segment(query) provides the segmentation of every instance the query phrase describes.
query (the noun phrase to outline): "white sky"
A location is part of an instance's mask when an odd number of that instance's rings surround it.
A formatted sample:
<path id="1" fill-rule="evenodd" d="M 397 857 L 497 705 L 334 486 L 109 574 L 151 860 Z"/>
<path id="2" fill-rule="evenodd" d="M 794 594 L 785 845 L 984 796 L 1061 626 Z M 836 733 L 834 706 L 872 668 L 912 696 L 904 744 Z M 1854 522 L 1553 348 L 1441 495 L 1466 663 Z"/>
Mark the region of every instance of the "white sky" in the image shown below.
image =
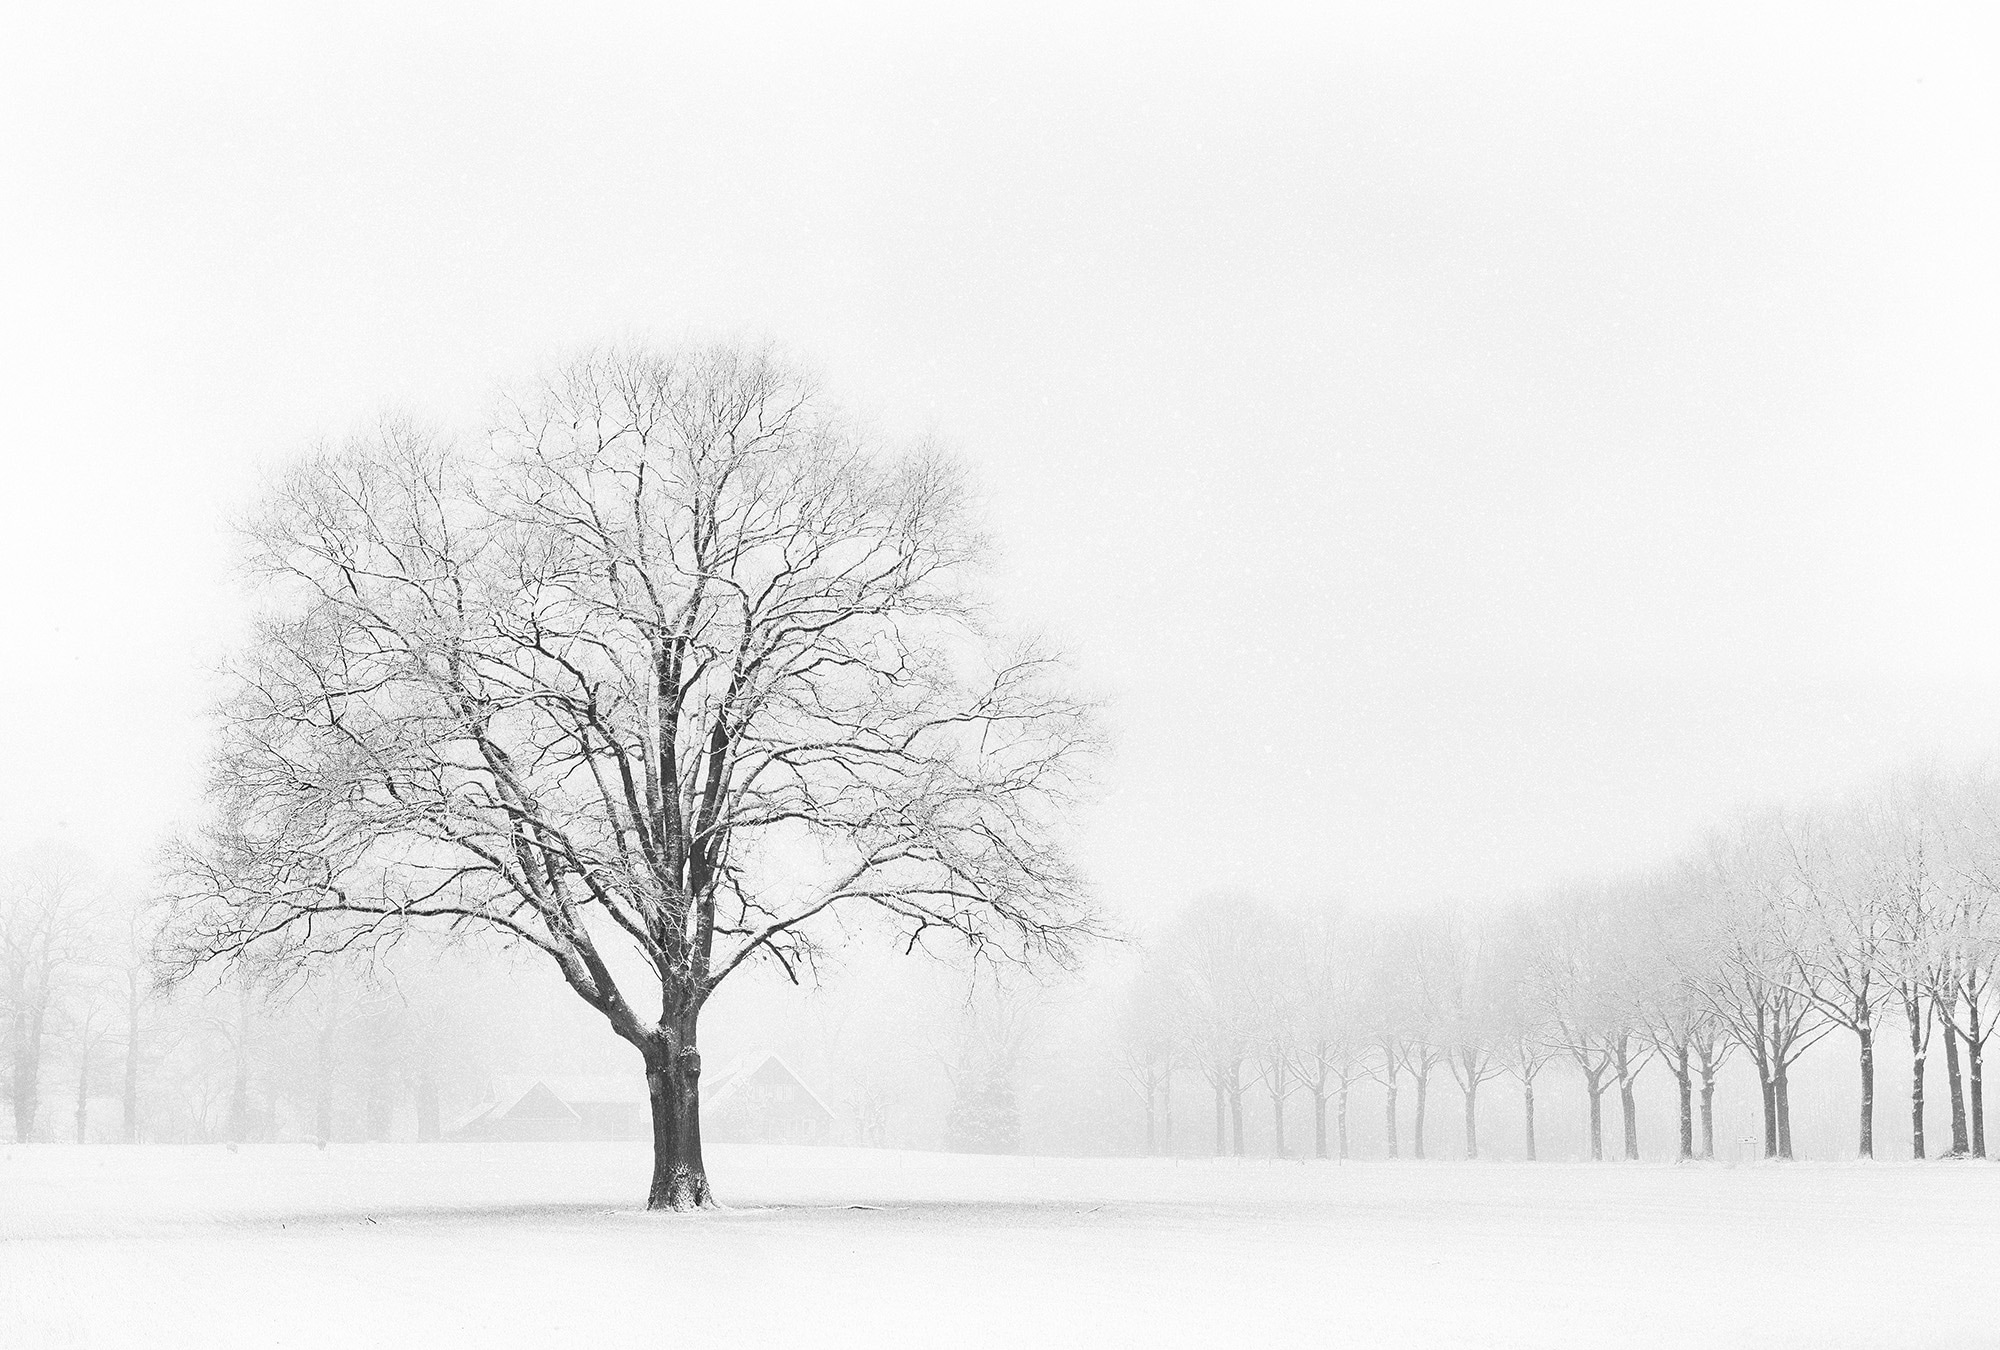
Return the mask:
<path id="1" fill-rule="evenodd" d="M 239 614 L 223 521 L 254 492 L 258 470 L 389 405 L 472 418 L 495 385 L 568 345 L 625 333 L 775 335 L 889 432 L 939 430 L 979 468 L 1008 558 L 996 583 L 1009 610 L 1064 637 L 1110 705 L 1122 748 L 1086 847 L 1108 901 L 1137 912 L 1222 883 L 1390 900 L 1505 895 L 1568 873 L 1653 860 L 1739 801 L 1847 786 L 1910 754 L 1968 755 L 2000 745 L 2000 464 L 1994 459 L 2000 279 L 2000 41 L 1978 9 L 1541 6 L 1168 7 L 716 12 L 729 6 L 91 8 L 29 3 L 0 31 L 0 642 L 0 844 L 59 832 L 114 854 L 141 852 L 195 797 L 209 668 Z"/>

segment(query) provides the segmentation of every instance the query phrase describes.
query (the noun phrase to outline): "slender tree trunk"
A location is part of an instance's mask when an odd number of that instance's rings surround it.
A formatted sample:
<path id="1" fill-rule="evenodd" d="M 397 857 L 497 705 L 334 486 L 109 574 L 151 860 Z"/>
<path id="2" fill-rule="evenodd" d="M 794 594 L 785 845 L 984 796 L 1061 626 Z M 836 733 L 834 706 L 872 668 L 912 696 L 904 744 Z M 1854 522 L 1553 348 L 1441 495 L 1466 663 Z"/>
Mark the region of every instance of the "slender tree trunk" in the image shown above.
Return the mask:
<path id="1" fill-rule="evenodd" d="M 1525 1138 L 1525 1160 L 1530 1162 L 1537 1161 L 1535 1096 L 1532 1075 L 1523 1078 L 1523 1091 Z"/>
<path id="2" fill-rule="evenodd" d="M 395 1095 L 393 1081 L 378 1063 L 371 1073 L 367 1089 L 366 1108 L 366 1138 L 371 1142 L 387 1142 L 393 1133 Z"/>
<path id="3" fill-rule="evenodd" d="M 1243 1092 L 1239 1068 L 1232 1068 L 1229 1086 L 1229 1100 L 1232 1150 L 1233 1156 L 1244 1157 Z"/>
<path id="4" fill-rule="evenodd" d="M 330 1143 L 333 1126 L 333 1078 L 332 1045 L 335 1033 L 334 1011 L 329 1009 L 326 1021 L 318 1034 L 318 1074 L 316 1112 L 316 1133 L 319 1144 L 323 1147 Z"/>
<path id="5" fill-rule="evenodd" d="M 438 1085 L 434 1076 L 427 1071 L 419 1074 L 415 1091 L 415 1102 L 417 1137 L 420 1142 L 437 1142 L 440 1137 L 440 1105 Z"/>
<path id="6" fill-rule="evenodd" d="M 1764 1131 L 1764 1157 L 1768 1159 L 1778 1157 L 1777 1111 L 1774 1082 L 1767 1064 L 1760 1062 L 1758 1068 Z"/>
<path id="7" fill-rule="evenodd" d="M 79 1055 L 77 1092 L 75 1102 L 75 1142 L 80 1145 L 85 1143 L 87 1138 L 87 1111 L 89 1072 L 90 1066 L 88 1052 Z"/>
<path id="8" fill-rule="evenodd" d="M 1773 1075 L 1773 1088 L 1778 1134 L 1779 1159 L 1790 1160 L 1794 1157 L 1789 1109 L 1789 1086 L 1788 1065 L 1780 1059 Z"/>
<path id="9" fill-rule="evenodd" d="M 1421 1160 L 1426 1157 L 1425 1145 L 1428 1071 L 1416 1075 L 1416 1101 L 1414 1119 L 1413 1158 Z"/>
<path id="10" fill-rule="evenodd" d="M 1679 1117 L 1678 1158 L 1682 1163 L 1694 1159 L 1693 1087 L 1687 1048 L 1684 1043 L 1678 1049 L 1673 1068 L 1676 1079 Z"/>
<path id="11" fill-rule="evenodd" d="M 714 1205 L 706 1172 L 701 1141 L 699 1083 L 701 1065 L 696 1046 L 696 1021 L 691 1015 L 649 1047 L 644 1059 L 653 1126 L 654 1164 L 647 1208 L 655 1210 L 690 1210 Z"/>
<path id="12" fill-rule="evenodd" d="M 1464 1093 L 1466 1152 L 1467 1160 L 1476 1160 L 1479 1155 L 1476 1100 L 1478 1083 L 1475 1079 L 1469 1079 L 1469 1084 Z"/>
<path id="13" fill-rule="evenodd" d="M 1156 1152 L 1156 1086 L 1149 1078 L 1145 1084 L 1145 1102 L 1144 1107 L 1145 1119 L 1144 1152 L 1146 1156 L 1154 1156 Z"/>
<path id="14" fill-rule="evenodd" d="M 1348 1121 L 1349 1086 L 1344 1080 L 1338 1093 L 1337 1106 L 1337 1131 L 1338 1159 L 1343 1162 L 1350 1157 Z"/>
<path id="15" fill-rule="evenodd" d="M 1916 1160 L 1926 1159 L 1925 1110 L 1925 1080 L 1926 1056 L 1914 1028 L 1911 1034 L 1913 1046 L 1910 1101 L 1911 1105 L 1912 1156 Z"/>
<path id="16" fill-rule="evenodd" d="M 1950 1109 L 1951 1132 L 1952 1142 L 1949 1157 L 1963 1157 L 1969 1152 L 1970 1146 L 1966 1108 L 1958 1047 L 1958 1035 L 1951 1017 L 1944 1010 L 1940 1010 L 1940 1022 L 1944 1041 Z"/>
<path id="17" fill-rule="evenodd" d="M 1714 1070 L 1706 1067 L 1703 1071 L 1700 1104 L 1701 1136 L 1702 1140 L 1701 1157 L 1706 1160 L 1714 1160 L 1714 1126 L 1713 1099 L 1715 1091 Z"/>
<path id="18" fill-rule="evenodd" d="M 1589 1111 L 1589 1128 L 1591 1156 L 1593 1161 L 1601 1161 L 1603 1156 L 1602 1141 L 1602 1123 L 1601 1100 L 1602 1086 L 1599 1075 L 1591 1074 L 1586 1076 Z"/>
<path id="19" fill-rule="evenodd" d="M 1620 1101 L 1623 1151 L 1626 1160 L 1638 1160 L 1636 1120 L 1636 1105 L 1633 1089 L 1633 1078 L 1629 1050 L 1629 1034 L 1622 1032 L 1612 1041 L 1614 1073 Z"/>
<path id="20" fill-rule="evenodd" d="M 1386 1087 L 1385 1102 L 1386 1156 L 1392 1160 L 1398 1157 L 1397 1091 L 1393 1076 Z"/>
<path id="21" fill-rule="evenodd" d="M 1986 1034 L 1982 1031 L 1977 998 L 1968 991 L 1968 1024 L 1967 1051 L 1969 1078 L 1969 1101 L 1971 1120 L 1971 1151 L 1975 1157 L 1984 1158 L 1986 1154 L 1983 1113 L 1983 1044 Z"/>
<path id="22" fill-rule="evenodd" d="M 246 1138 L 248 1122 L 248 1079 L 250 1023 L 248 998 L 239 992 L 237 1025 L 234 1048 L 234 1068 L 230 1114 L 230 1141 L 240 1145 Z"/>
<path id="23" fill-rule="evenodd" d="M 1860 1113 L 1859 1158 L 1868 1159 L 1874 1158 L 1873 1131 L 1875 1079 L 1873 1030 L 1871 1025 L 1864 1021 L 1858 1027 L 1861 1100 Z"/>
<path id="24" fill-rule="evenodd" d="M 1273 1134 L 1272 1157 L 1281 1158 L 1286 1156 L 1284 1132 L 1285 1124 L 1284 1097 L 1275 1087 L 1271 1092 L 1271 1101 L 1273 1116 Z"/>
<path id="25" fill-rule="evenodd" d="M 39 1078 L 42 1037 L 42 1010 L 32 1006 L 15 1014 L 13 1032 L 12 1103 L 16 1142 L 27 1142 L 32 1139 L 39 1106 Z"/>
<path id="26" fill-rule="evenodd" d="M 128 973 L 126 1034 L 122 1100 L 122 1126 L 124 1142 L 131 1145 L 139 1142 L 138 1090 L 141 1049 L 140 1016 L 142 1002 L 137 977 Z"/>
<path id="27" fill-rule="evenodd" d="M 1314 1120 L 1315 1158 L 1322 1160 L 1328 1159 L 1327 1124 L 1327 1098 L 1323 1086 L 1315 1089 L 1313 1101 L 1314 1107 Z"/>
<path id="28" fill-rule="evenodd" d="M 233 1079 L 229 1120 L 229 1142 L 240 1144 L 246 1139 L 248 1112 L 247 1081 L 247 1068 L 243 1056 L 239 1053 Z"/>

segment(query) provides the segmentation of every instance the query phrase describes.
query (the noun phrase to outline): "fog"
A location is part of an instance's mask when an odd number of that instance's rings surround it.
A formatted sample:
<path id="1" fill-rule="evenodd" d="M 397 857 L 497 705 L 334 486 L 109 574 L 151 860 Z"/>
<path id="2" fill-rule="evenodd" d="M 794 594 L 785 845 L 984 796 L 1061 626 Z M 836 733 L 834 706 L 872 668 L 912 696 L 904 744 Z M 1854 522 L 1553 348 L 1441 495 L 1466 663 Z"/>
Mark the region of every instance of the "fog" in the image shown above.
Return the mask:
<path id="1" fill-rule="evenodd" d="M 706 1126 L 752 1206 L 1013 1203 L 1045 1173 L 993 1158 L 1300 1164 L 1300 1213 L 1340 1215 L 1347 1187 L 1431 1183 L 1325 1180 L 1314 1163 L 1565 1162 L 1906 1162 L 1893 1203 L 1853 1171 L 1769 1201 L 1963 1217 L 1919 1159 L 1986 1157 L 1980 1059 L 2000 995 L 1999 407 L 2000 25 L 1976 6 L 1477 6 L 436 5 L 28 6 L 0 42 L 0 616 L 0 1012 L 16 1174 L 55 1195 L 56 1144 L 138 1143 L 134 1194 L 215 1148 L 281 1170 L 216 1184 L 256 1212 L 376 1192 L 441 1139 L 510 1159 L 501 1118 L 549 1084 L 583 1140 L 661 1139 L 668 1079 L 697 1117 L 775 1063 L 826 1117 L 798 1139 L 717 1107 Z M 613 386 L 631 407 L 810 406 L 783 518 L 809 539 L 826 501 L 853 508 L 842 547 L 929 558 L 950 586 L 844 610 L 909 615 L 833 656 L 878 683 L 771 695 L 794 720 L 754 745 L 799 781 L 747 816 L 777 842 L 700 853 L 727 775 L 656 782 L 756 720 L 690 668 L 685 726 L 628 659 L 729 628 L 620 610 L 625 556 L 560 513 L 550 498 L 642 478 L 686 447 L 624 449 Z M 571 708 L 541 661 L 597 659 L 574 722 L 515 743 L 650 775 L 550 823 L 503 753 L 468 769 L 439 726 L 312 655 L 407 639 L 412 668 L 458 667 L 394 596 L 476 576 L 503 685 L 439 696 L 461 730 L 500 707 Z M 636 1162 L 576 1145 L 563 1163 L 437 1163 L 435 1205 L 531 1206 L 527 1167 L 628 1206 Z M 1275 1182 L 1107 1169 L 1047 1181 L 1061 1204 L 1272 1206 Z M 461 531 L 496 543 L 336 596 L 342 566 Z M 972 694 L 1001 651 L 1062 654 L 1055 683 Z M 864 811 L 817 761 L 813 717 L 855 733 Z M 631 624 L 537 647 L 549 595 Z M 1693 1124 L 1690 1055 L 1713 1042 L 1711 1142 Z M 666 548 L 694 616 L 717 569 Z M 699 452 L 637 539 L 698 493 Z M 978 725 L 979 734 L 883 769 L 926 733 Z M 748 955 L 708 986 L 717 931 Z M 630 1097 L 585 1102 L 583 1080 L 626 1081 Z M 1604 1205 L 1695 1205 L 1674 1188 Z M 463 898 L 488 870 L 520 894 Z M 502 784 L 468 806 L 455 773 Z"/>
<path id="2" fill-rule="evenodd" d="M 5 833 L 18 846 L 64 830 L 135 857 L 194 807 L 210 669 L 241 622 L 226 524 L 271 467 L 393 405 L 440 418 L 477 416 L 497 387 L 576 345 L 632 333 L 775 336 L 819 365 L 839 398 L 892 430 L 935 431 L 977 469 L 1004 558 L 994 584 L 1010 612 L 1061 637 L 1105 696 L 1120 747 L 1085 848 L 1104 898 L 1130 913 L 1171 905 L 1219 862 L 1156 841 L 1226 839 L 1231 880 L 1400 901 L 1517 893 L 1560 875 L 1653 859 L 1736 803 L 1855 783 L 1917 751 L 1991 743 L 1994 585 L 1992 403 L 1980 392 L 1993 352 L 1992 32 L 1956 11 L 1882 10 L 1826 25 L 1696 6 L 1637 23 L 1582 7 L 1355 12 L 1254 9 L 1139 23 L 1129 11 L 769 11 L 731 21 L 660 7 L 537 17 L 525 11 L 238 9 L 187 15 L 39 10 L 19 22 L 7 65 L 7 232 L 9 477 L 4 526 L 10 642 L 5 698 Z"/>

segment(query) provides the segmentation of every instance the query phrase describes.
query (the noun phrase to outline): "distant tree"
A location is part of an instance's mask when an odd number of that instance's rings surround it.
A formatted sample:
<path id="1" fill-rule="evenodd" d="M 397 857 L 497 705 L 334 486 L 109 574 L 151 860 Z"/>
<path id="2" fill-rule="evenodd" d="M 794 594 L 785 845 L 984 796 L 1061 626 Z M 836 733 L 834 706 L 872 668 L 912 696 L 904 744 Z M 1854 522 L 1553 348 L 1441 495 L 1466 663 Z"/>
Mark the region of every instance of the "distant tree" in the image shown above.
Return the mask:
<path id="1" fill-rule="evenodd" d="M 1196 902 L 1184 910 L 1164 937 L 1161 952 L 1173 971 L 1181 994 L 1182 1038 L 1192 1062 L 1212 1092 L 1214 1107 L 1214 1153 L 1244 1153 L 1243 1101 L 1245 1064 L 1250 1057 L 1259 1015 L 1259 989 L 1269 948 L 1266 936 L 1274 918 L 1265 906 L 1241 897 L 1217 895 Z"/>
<path id="2" fill-rule="evenodd" d="M 1983 1052 L 1995 1026 L 2000 987 L 1995 978 L 2000 975 L 2000 776 L 1989 767 L 1968 777 L 1963 787 L 1962 826 L 1957 856 L 1962 898 L 1953 917 L 1949 943 L 1966 1021 L 1963 1032 L 1969 1051 L 1972 1149 L 1975 1156 L 1987 1157 L 1984 1127 L 1983 1092 Z"/>
<path id="3" fill-rule="evenodd" d="M 415 923 L 489 935 L 536 949 L 641 1057 L 654 1112 L 652 1207 L 682 1209 L 712 1203 L 700 1142 L 698 1017 L 719 984 L 747 963 L 770 962 L 795 978 L 813 961 L 816 924 L 870 911 L 910 950 L 947 936 L 989 960 L 1063 959 L 1098 928 L 1058 841 L 1095 743 L 1090 717 L 1046 651 L 991 640 L 970 582 L 982 545 L 958 471 L 935 451 L 876 455 L 799 372 L 763 350 L 601 351 L 576 360 L 512 403 L 488 435 L 462 445 L 404 423 L 311 457 L 280 481 L 251 525 L 252 569 L 264 608 L 254 639 L 231 668 L 208 828 L 180 850 L 172 970 L 242 954 L 293 963 L 376 943 Z"/>
<path id="4" fill-rule="evenodd" d="M 1902 775 L 1874 795 L 1855 835 L 1864 882 L 1882 897 L 1887 915 L 1886 934 L 1879 950 L 1877 975 L 1892 992 L 1907 1034 L 1911 1058 L 1910 1120 L 1912 1157 L 1927 1157 L 1925 1078 L 1946 929 L 1945 866 L 1949 850 L 1938 801 L 1928 782 Z"/>
<path id="5" fill-rule="evenodd" d="M 6 1012 L 9 1027 L 8 1072 L 15 1140 L 33 1140 L 41 1102 L 41 1084 L 48 1039 L 65 986 L 85 974 L 102 915 L 102 895 L 79 859 L 57 848 L 43 848 L 0 870 L 0 1008 Z"/>
<path id="6" fill-rule="evenodd" d="M 1550 897 L 1535 917 L 1532 949 L 1535 979 L 1551 1045 L 1570 1059 L 1583 1077 L 1587 1097 L 1589 1145 L 1593 1161 L 1603 1159 L 1602 1096 L 1615 1063 L 1610 1031 L 1617 1025 L 1618 1001 L 1624 992 L 1615 987 L 1609 935 L 1612 916 L 1601 892 L 1573 888 Z"/>
<path id="7" fill-rule="evenodd" d="M 952 1051 L 942 1059 L 952 1094 L 943 1133 L 947 1149 L 959 1152 L 1010 1154 L 1020 1150 L 1021 1120 L 1015 1085 L 1016 1073 L 1035 1029 L 1032 1006 L 1015 991 L 997 984 L 987 989 L 975 989 L 962 1012 Z"/>
<path id="8" fill-rule="evenodd" d="M 1893 936 L 1894 876 L 1867 867 L 1868 851 L 1862 839 L 1871 827 L 1863 810 L 1850 809 L 1835 817 L 1825 813 L 1796 816 L 1784 823 L 1784 838 L 1794 884 L 1781 894 L 1794 911 L 1787 926 L 1797 937 L 1791 953 L 1795 986 L 1829 1022 L 1855 1034 L 1858 1048 L 1860 1095 L 1858 1154 L 1863 1158 L 1874 1157 L 1875 1041 L 1879 1021 L 1893 994 L 1891 982 L 1883 977 Z"/>
<path id="9" fill-rule="evenodd" d="M 1365 1074 L 1383 1087 L 1385 1155 L 1392 1159 L 1399 1157 L 1399 1082 L 1411 1063 L 1411 1026 L 1413 1021 L 1411 967 L 1414 957 L 1407 924 L 1379 922 L 1372 927 L 1365 953 L 1364 1020 L 1372 1053 L 1363 1061 Z"/>
<path id="10" fill-rule="evenodd" d="M 1940 904 L 1934 919 L 1935 939 L 1931 996 L 1945 1040 L 1955 1154 L 1984 1157 L 1983 1060 L 1993 1023 L 1987 1006 L 1993 994 L 1997 934 L 2000 924 L 1994 898 L 2000 875 L 2000 802 L 2000 785 L 1974 773 L 1935 783 L 1943 829 Z M 1959 1046 L 1965 1049 L 1964 1072 L 1960 1071 Z"/>
<path id="11" fill-rule="evenodd" d="M 1434 1037 L 1435 1033 L 1427 1026 L 1403 1039 L 1403 1067 L 1412 1080 L 1415 1091 L 1412 1131 L 1412 1157 L 1419 1160 L 1427 1158 L 1428 1085 L 1433 1071 L 1446 1057 L 1446 1050 Z M 1424 1005 L 1423 1010 L 1428 1013 L 1428 1006 Z"/>
<path id="12" fill-rule="evenodd" d="M 1694 986 L 1729 1035 L 1750 1058 L 1758 1074 L 1764 1113 L 1764 1150 L 1767 1158 L 1793 1158 L 1789 1092 L 1789 1067 L 1835 1025 L 1820 1016 L 1817 1003 L 1798 989 L 1796 955 L 1802 940 L 1794 917 L 1799 907 L 1787 893 L 1796 883 L 1783 858 L 1782 819 L 1768 814 L 1747 820 L 1734 830 L 1715 836 L 1691 866 L 1687 881 L 1701 901 L 1701 927 L 1709 943 L 1705 975 Z"/>
<path id="13" fill-rule="evenodd" d="M 141 1142 L 141 1083 L 147 1063 L 157 1060 L 156 1047 L 150 1044 L 158 1015 L 155 984 L 155 967 L 158 912 L 151 902 L 129 894 L 111 907 L 100 958 L 110 973 L 119 1008 L 121 1030 L 118 1039 L 122 1054 L 121 1091 L 121 1137 L 127 1145 Z"/>
<path id="14" fill-rule="evenodd" d="M 1302 971 L 1297 946 L 1298 926 L 1294 915 L 1273 914 L 1259 964 L 1265 973 L 1252 992 L 1253 1033 L 1250 1058 L 1255 1080 L 1264 1088 L 1270 1104 L 1272 1124 L 1272 1157 L 1286 1157 L 1286 1101 L 1304 1078 L 1301 1066 Z"/>
<path id="15" fill-rule="evenodd" d="M 79 1144 L 88 1142 L 90 1093 L 95 1080 L 93 1074 L 115 1032 L 115 1022 L 110 1009 L 100 995 L 101 989 L 92 988 L 62 1008 L 62 1037 L 68 1049 L 76 1081 L 73 1115 L 74 1141 Z"/>
<path id="16" fill-rule="evenodd" d="M 1479 1086 L 1507 1070 L 1498 1046 L 1502 993 L 1498 985 L 1495 947 L 1490 923 L 1481 922 L 1460 906 L 1437 910 L 1426 921 L 1426 983 L 1436 1010 L 1432 1020 L 1438 1028 L 1447 1067 L 1462 1096 L 1466 1158 L 1479 1158 L 1477 1102 Z"/>
<path id="17" fill-rule="evenodd" d="M 1494 1054 L 1504 1071 L 1521 1084 L 1526 1161 L 1538 1160 L 1535 1084 L 1541 1072 L 1560 1051 L 1552 1004 L 1543 971 L 1538 917 L 1531 909 L 1515 906 L 1498 914 L 1490 924 L 1491 968 L 1494 972 L 1491 1035 Z"/>
<path id="18" fill-rule="evenodd" d="M 1171 1151 L 1171 1089 L 1173 1070 L 1178 1051 L 1178 1029 L 1183 1016 L 1180 1004 L 1182 995 L 1171 976 L 1153 964 L 1141 970 L 1127 990 L 1119 1015 L 1118 1036 L 1119 1066 L 1127 1082 L 1143 1103 L 1145 1153 L 1150 1156 L 1164 1149 Z"/>
<path id="19" fill-rule="evenodd" d="M 1637 1129 L 1636 1080 L 1656 1052 L 1655 1043 L 1646 1030 L 1648 1016 L 1670 976 L 1647 930 L 1647 916 L 1665 903 L 1664 888 L 1656 876 L 1628 876 L 1610 887 L 1605 897 L 1607 928 L 1603 945 L 1608 974 L 1603 1033 L 1619 1095 L 1624 1159 L 1635 1162 L 1641 1157 Z"/>
<path id="20" fill-rule="evenodd" d="M 1358 1028 L 1361 1012 L 1361 972 L 1353 950 L 1356 927 L 1336 910 L 1316 908 L 1298 916 L 1292 938 L 1297 965 L 1298 1011 L 1298 1054 L 1301 1079 L 1314 1104 L 1314 1156 L 1328 1159 L 1328 1098 L 1333 1099 L 1338 1159 L 1349 1158 L 1348 1103 L 1352 1084 L 1362 1073 L 1361 1057 L 1363 1049 Z"/>

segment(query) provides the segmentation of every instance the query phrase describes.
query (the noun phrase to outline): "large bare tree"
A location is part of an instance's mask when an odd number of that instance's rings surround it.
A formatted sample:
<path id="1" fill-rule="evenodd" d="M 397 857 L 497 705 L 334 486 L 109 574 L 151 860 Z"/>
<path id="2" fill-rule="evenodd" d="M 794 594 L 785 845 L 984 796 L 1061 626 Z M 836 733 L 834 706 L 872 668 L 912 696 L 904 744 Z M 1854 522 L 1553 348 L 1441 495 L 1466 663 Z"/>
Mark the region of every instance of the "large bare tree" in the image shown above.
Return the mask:
<path id="1" fill-rule="evenodd" d="M 818 926 L 878 919 L 910 950 L 950 937 L 996 959 L 1064 958 L 1096 922 L 1059 838 L 1095 744 L 1088 707 L 1065 688 L 1059 663 L 1034 644 L 1005 645 L 988 631 L 973 583 L 982 547 L 959 472 L 935 451 L 879 454 L 844 423 L 810 380 L 766 350 L 604 351 L 575 360 L 512 402 L 487 436 L 462 444 L 403 422 L 309 458 L 278 482 L 248 528 L 264 615 L 232 671 L 213 781 L 213 822 L 180 856 L 183 896 L 170 956 L 179 970 L 220 954 L 289 962 L 382 941 L 414 922 L 487 932 L 536 948 L 641 1056 L 652 1099 L 655 1158 L 649 1205 L 679 1209 L 712 1203 L 699 1134 L 698 1015 L 721 981 L 755 961 L 809 968 Z"/>

